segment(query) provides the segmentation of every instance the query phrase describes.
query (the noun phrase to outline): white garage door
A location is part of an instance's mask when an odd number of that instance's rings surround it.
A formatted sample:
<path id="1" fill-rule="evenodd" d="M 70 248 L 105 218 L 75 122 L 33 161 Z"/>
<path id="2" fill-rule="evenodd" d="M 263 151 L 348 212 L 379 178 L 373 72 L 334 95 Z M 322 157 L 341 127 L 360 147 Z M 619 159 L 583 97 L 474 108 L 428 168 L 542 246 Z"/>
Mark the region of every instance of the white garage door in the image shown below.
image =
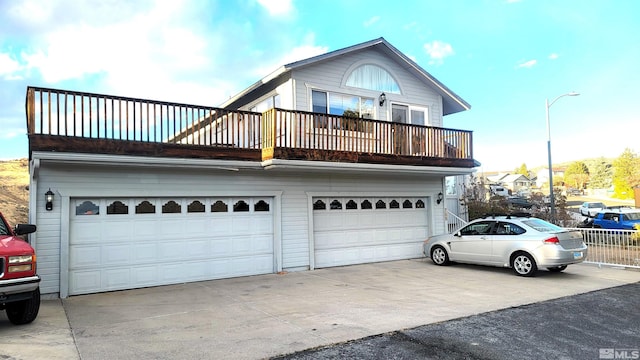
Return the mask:
<path id="1" fill-rule="evenodd" d="M 338 197 L 326 198 L 313 198 L 315 268 L 414 258 L 422 256 L 422 242 L 426 239 L 428 232 L 428 217 L 425 198 Z"/>
<path id="2" fill-rule="evenodd" d="M 273 219 L 272 198 L 242 197 L 238 198 L 158 198 L 136 199 L 72 199 L 71 204 L 71 218 L 69 264 L 69 294 L 81 294 L 232 277 L 270 273 L 274 272 Z"/>

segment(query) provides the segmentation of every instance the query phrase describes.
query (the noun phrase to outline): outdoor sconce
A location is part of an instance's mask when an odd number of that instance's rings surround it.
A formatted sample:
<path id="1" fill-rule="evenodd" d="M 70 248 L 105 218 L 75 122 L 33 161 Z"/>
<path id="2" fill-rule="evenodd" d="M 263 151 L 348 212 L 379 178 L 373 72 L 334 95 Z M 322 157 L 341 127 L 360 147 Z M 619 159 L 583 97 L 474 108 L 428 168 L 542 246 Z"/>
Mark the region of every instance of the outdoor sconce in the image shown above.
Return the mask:
<path id="1" fill-rule="evenodd" d="M 45 194 L 46 205 L 46 209 L 47 211 L 51 211 L 53 208 L 53 204 L 54 194 L 51 190 L 50 187 L 49 189 Z"/>
<path id="2" fill-rule="evenodd" d="M 442 192 L 440 192 L 437 196 L 437 204 L 440 204 L 443 200 L 444 197 Z"/>
<path id="3" fill-rule="evenodd" d="M 383 106 L 386 100 L 386 95 L 384 92 L 380 94 L 379 99 L 379 105 L 382 106 Z"/>

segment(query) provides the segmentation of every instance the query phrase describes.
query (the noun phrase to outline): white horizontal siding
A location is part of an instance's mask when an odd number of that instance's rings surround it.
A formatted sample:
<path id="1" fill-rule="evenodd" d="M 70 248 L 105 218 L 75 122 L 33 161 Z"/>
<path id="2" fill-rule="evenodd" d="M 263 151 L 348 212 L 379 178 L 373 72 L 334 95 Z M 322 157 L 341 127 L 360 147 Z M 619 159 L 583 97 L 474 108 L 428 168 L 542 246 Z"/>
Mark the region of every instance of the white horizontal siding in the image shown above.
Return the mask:
<path id="1" fill-rule="evenodd" d="M 61 210 L 62 198 L 118 198 L 226 196 L 251 196 L 281 192 L 280 236 L 281 242 L 281 264 L 283 269 L 308 268 L 310 264 L 309 213 L 309 193 L 354 194 L 369 196 L 384 196 L 390 194 L 413 194 L 423 196 L 440 192 L 442 181 L 439 177 L 386 176 L 374 175 L 347 175 L 324 173 L 301 174 L 297 173 L 283 173 L 276 170 L 243 170 L 237 171 L 212 170 L 160 169 L 125 167 L 66 166 L 41 164 L 38 181 L 39 189 L 51 189 L 56 194 L 53 211 L 45 211 L 42 190 L 37 195 L 37 220 L 38 230 L 34 235 L 38 260 L 38 271 L 42 278 L 42 293 L 59 293 L 61 261 L 68 253 L 68 239 L 61 239 L 62 232 L 62 220 L 70 221 L 68 214 L 62 215 Z M 442 210 L 435 210 L 433 231 L 444 232 L 444 219 Z"/>
<path id="2" fill-rule="evenodd" d="M 341 86 L 342 81 L 355 63 L 365 61 L 381 65 L 396 78 L 402 90 L 402 94 L 386 94 L 388 103 L 383 107 L 377 107 L 379 120 L 386 120 L 388 106 L 391 101 L 429 108 L 429 124 L 436 126 L 442 126 L 442 98 L 435 90 L 416 78 L 397 63 L 375 49 L 370 48 L 362 51 L 345 55 L 331 61 L 318 63 L 311 66 L 295 70 L 292 76 L 296 81 L 296 110 L 310 111 L 310 88 L 317 88 L 323 90 L 377 98 L 380 92 L 370 90 L 347 88 Z"/>

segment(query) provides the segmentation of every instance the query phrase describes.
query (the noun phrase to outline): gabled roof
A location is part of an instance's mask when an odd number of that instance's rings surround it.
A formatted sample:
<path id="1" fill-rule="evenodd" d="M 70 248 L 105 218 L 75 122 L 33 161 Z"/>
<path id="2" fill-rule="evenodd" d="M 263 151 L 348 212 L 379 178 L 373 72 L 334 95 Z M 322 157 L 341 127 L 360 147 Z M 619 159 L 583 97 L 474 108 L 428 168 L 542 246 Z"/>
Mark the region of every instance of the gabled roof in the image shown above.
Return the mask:
<path id="1" fill-rule="evenodd" d="M 527 176 L 520 174 L 510 174 L 502 178 L 502 181 L 505 183 L 513 183 L 520 180 L 530 181 L 530 180 Z"/>
<path id="2" fill-rule="evenodd" d="M 442 96 L 443 102 L 443 116 L 471 109 L 470 105 L 412 60 L 389 43 L 382 36 L 380 38 L 351 46 L 306 59 L 287 64 L 281 67 L 269 75 L 245 89 L 225 102 L 221 107 L 226 108 L 236 108 L 242 106 L 238 101 L 253 94 L 255 99 L 268 91 L 260 90 L 266 88 L 270 89 L 276 86 L 277 79 L 287 78 L 289 73 L 293 70 L 298 69 L 332 59 L 352 52 L 359 51 L 369 48 L 376 48 L 395 60 L 408 71 L 416 77 L 432 88 Z"/>

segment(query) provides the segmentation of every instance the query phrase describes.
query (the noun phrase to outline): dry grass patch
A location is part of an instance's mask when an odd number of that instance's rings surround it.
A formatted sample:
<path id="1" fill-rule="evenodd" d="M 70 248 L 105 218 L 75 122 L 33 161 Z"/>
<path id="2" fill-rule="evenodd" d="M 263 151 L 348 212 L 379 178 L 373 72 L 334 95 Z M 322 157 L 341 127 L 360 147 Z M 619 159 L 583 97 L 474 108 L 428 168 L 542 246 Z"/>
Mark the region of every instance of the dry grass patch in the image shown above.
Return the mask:
<path id="1" fill-rule="evenodd" d="M 28 223 L 29 176 L 28 159 L 18 159 L 16 160 L 0 161 L 0 210 L 13 227 L 17 223 Z"/>

